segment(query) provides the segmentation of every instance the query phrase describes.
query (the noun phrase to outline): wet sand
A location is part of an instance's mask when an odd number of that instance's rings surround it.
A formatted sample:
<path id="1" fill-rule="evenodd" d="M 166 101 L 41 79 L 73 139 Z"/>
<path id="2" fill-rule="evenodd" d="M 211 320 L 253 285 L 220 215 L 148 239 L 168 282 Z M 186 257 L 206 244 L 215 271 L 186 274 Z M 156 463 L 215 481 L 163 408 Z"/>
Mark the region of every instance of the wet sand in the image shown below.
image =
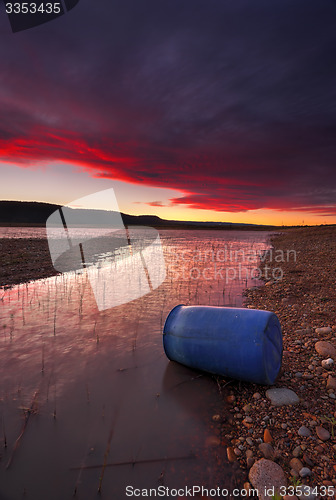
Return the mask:
<path id="1" fill-rule="evenodd" d="M 6 287 L 42 278 L 46 278 L 58 274 L 54 268 L 51 261 L 47 239 L 27 238 L 14 239 L 10 238 L 0 238 L 0 287 Z"/>

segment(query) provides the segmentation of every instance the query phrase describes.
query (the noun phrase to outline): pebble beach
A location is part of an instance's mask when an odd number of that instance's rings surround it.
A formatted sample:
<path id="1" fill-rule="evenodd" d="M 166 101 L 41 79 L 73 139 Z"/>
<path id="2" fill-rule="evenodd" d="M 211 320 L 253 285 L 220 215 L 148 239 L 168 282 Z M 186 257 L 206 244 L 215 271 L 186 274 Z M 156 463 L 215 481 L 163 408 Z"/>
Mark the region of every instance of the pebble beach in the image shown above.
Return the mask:
<path id="1" fill-rule="evenodd" d="M 263 287 L 246 290 L 246 307 L 273 311 L 278 317 L 282 326 L 284 351 L 282 367 L 274 386 L 269 387 L 239 382 L 228 383 L 230 394 L 225 396 L 230 408 L 228 416 L 216 415 L 213 420 L 225 420 L 232 428 L 225 434 L 225 422 L 222 424 L 228 459 L 245 470 L 246 476 L 245 488 L 263 489 L 264 484 L 274 488 L 282 497 L 299 498 L 336 498 L 336 292 L 335 288 L 336 262 L 336 232 L 333 226 L 320 226 L 313 228 L 301 228 L 289 230 L 272 238 L 273 252 L 266 256 L 266 264 L 272 269 L 282 267 L 282 278 L 266 280 Z M 260 499 L 272 498 L 272 496 L 261 494 Z"/>

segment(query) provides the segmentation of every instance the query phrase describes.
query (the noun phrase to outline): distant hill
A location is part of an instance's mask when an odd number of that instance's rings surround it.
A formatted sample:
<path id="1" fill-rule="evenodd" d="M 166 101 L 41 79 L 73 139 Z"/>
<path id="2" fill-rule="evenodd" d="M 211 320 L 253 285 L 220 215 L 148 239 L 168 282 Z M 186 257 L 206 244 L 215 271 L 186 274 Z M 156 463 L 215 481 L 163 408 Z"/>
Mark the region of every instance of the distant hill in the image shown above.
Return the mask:
<path id="1" fill-rule="evenodd" d="M 46 221 L 50 215 L 61 207 L 61 205 L 37 202 L 11 201 L 0 201 L 0 226 L 45 226 Z M 246 224 L 222 222 L 206 222 L 184 221 L 166 220 L 154 215 L 144 215 L 136 216 L 121 213 L 123 221 L 126 226 L 137 225 L 149 226 L 159 228 L 190 229 L 228 229 L 263 230 L 271 230 L 277 228 L 276 226 L 271 226 L 252 224 Z M 90 220 L 93 214 L 95 220 L 99 214 L 99 224 L 108 225 L 111 218 L 111 212 L 103 210 L 71 209 L 71 217 L 72 221 L 78 221 L 78 225 L 83 225 L 83 220 Z"/>

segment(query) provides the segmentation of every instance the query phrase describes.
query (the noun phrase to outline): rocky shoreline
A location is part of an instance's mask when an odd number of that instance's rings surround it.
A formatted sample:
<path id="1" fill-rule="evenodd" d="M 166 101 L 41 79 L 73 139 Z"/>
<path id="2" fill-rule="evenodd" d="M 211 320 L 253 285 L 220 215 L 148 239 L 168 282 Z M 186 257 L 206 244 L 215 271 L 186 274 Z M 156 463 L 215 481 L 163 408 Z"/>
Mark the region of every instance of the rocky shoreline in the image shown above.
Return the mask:
<path id="1" fill-rule="evenodd" d="M 284 347 L 282 368 L 274 386 L 269 387 L 239 382 L 228 383 L 229 394 L 226 398 L 230 408 L 229 415 L 215 415 L 214 419 L 220 426 L 229 461 L 245 471 L 245 488 L 259 489 L 259 500 L 278 497 L 265 494 L 264 486 L 273 487 L 285 498 L 292 494 L 292 499 L 336 498 L 336 282 L 336 232 L 333 227 L 322 226 L 314 228 L 302 228 L 288 231 L 272 238 L 273 252 L 266 255 L 266 262 L 272 276 L 272 269 L 282 267 L 283 279 L 269 279 L 262 287 L 246 290 L 246 307 L 273 311 L 278 317 L 282 326 Z M 291 251 L 287 260 L 287 250 Z M 279 270 L 274 275 L 281 275 Z"/>

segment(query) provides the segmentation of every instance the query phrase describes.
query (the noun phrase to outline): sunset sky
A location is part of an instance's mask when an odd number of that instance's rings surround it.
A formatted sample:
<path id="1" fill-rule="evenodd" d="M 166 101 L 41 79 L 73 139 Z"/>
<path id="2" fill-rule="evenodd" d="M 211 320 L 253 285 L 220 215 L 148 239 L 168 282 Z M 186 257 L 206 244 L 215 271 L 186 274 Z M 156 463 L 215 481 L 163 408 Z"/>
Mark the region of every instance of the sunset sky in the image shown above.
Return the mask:
<path id="1" fill-rule="evenodd" d="M 266 224 L 309 224 L 336 223 L 336 2 L 331 0 L 218 0 L 80 0 L 79 4 L 64 16 L 29 30 L 13 33 L 3 8 L 0 12 L 0 199 L 41 201 L 64 204 L 100 190 L 114 188 L 121 211 L 132 214 L 155 214 L 168 219 L 246 222 Z M 103 197 L 101 206 L 92 208 L 109 208 Z"/>

